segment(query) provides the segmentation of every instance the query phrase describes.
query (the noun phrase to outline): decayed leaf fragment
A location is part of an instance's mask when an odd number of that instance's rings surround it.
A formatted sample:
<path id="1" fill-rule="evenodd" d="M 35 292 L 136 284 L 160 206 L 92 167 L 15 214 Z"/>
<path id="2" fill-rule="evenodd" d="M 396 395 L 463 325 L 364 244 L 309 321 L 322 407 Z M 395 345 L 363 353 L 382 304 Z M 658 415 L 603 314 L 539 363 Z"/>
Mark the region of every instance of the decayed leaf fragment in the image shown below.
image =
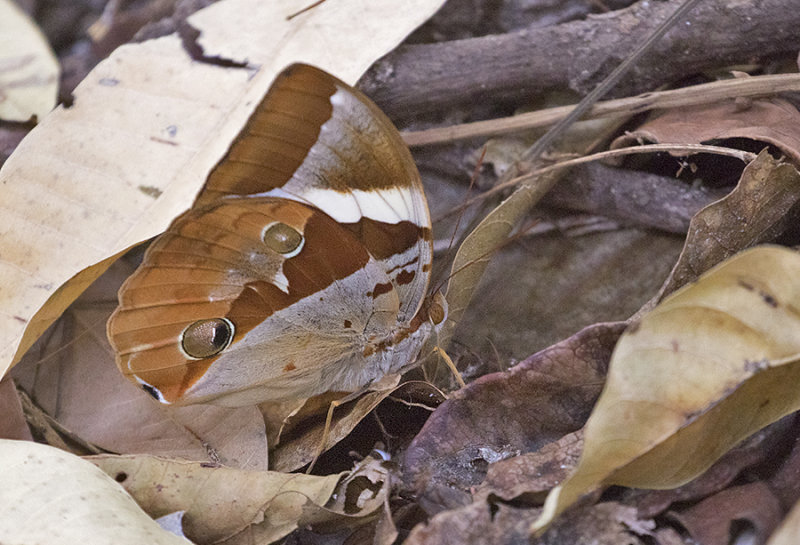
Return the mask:
<path id="1" fill-rule="evenodd" d="M 0 0 L 0 120 L 24 122 L 30 120 L 33 116 L 40 119 L 56 106 L 60 69 L 59 64 L 46 39 L 33 21 L 11 0 Z"/>
<path id="2" fill-rule="evenodd" d="M 4 515 L 0 520 L 0 543 L 48 543 L 53 545 L 83 543 L 88 545 L 113 543 L 120 544 L 186 545 L 188 541 L 161 529 L 114 480 L 97 468 L 76 456 L 55 448 L 28 441 L 0 440 L 0 456 L 3 466 L 0 476 L 0 503 L 4 509 Z"/>
<path id="3" fill-rule="evenodd" d="M 614 484 L 642 488 L 670 488 L 683 484 L 707 469 L 714 461 L 746 436 L 800 407 L 800 319 L 800 254 L 786 248 L 765 246 L 745 251 L 703 275 L 698 281 L 676 292 L 627 330 L 618 343 L 611 362 L 605 388 L 586 426 L 584 451 L 576 471 L 548 496 L 543 515 L 531 528 L 539 531 L 581 496 L 602 486 Z"/>
<path id="4" fill-rule="evenodd" d="M 173 218 L 189 207 L 212 167 L 223 155 L 270 84 L 275 74 L 287 64 L 300 61 L 320 66 L 352 84 L 368 66 L 391 49 L 439 8 L 443 0 L 398 0 L 370 4 L 367 17 L 361 0 L 329 1 L 288 22 L 286 16 L 308 6 L 307 0 L 293 0 L 279 3 L 256 0 L 224 0 L 195 13 L 187 23 L 199 31 L 205 55 L 231 57 L 226 45 L 247 43 L 247 49 L 235 53 L 247 59 L 247 67 L 225 66 L 193 60 L 177 34 L 120 47 L 75 89 L 73 107 L 56 109 L 26 137 L 0 171 L 2 199 L 0 254 L 0 334 L 0 375 L 21 356 L 66 307 L 126 249 L 163 231 Z"/>

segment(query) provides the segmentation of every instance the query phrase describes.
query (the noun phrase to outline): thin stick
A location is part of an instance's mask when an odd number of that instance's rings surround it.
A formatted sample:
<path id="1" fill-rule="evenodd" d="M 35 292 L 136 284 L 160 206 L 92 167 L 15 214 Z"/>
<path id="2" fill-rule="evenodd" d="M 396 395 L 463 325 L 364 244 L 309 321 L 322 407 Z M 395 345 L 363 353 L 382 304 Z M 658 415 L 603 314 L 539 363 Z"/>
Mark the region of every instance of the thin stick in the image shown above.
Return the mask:
<path id="1" fill-rule="evenodd" d="M 558 122 L 521 156 L 522 161 L 534 161 L 558 139 L 563 135 L 567 128 L 584 115 L 594 104 L 620 81 L 639 60 L 675 23 L 697 4 L 699 0 L 687 0 L 648 37 L 643 44 L 619 65 L 594 89 L 581 100 L 568 115 Z"/>
<path id="2" fill-rule="evenodd" d="M 499 184 L 481 194 L 466 201 L 462 206 L 471 206 L 497 193 L 530 180 L 545 173 L 578 165 L 605 159 L 636 154 L 663 152 L 675 152 L 689 155 L 701 153 L 707 153 L 736 158 L 748 164 L 758 156 L 753 153 L 725 147 L 696 144 L 651 144 L 647 145 L 629 147 L 606 151 L 564 161 L 526 173 Z M 458 212 L 458 207 L 437 218 L 438 221 Z"/>
<path id="3" fill-rule="evenodd" d="M 655 109 L 666 109 L 715 103 L 728 98 L 770 96 L 785 92 L 800 91 L 800 74 L 772 75 L 743 77 L 692 86 L 680 89 L 647 93 L 636 96 L 596 103 L 587 113 L 585 119 L 624 117 Z M 402 133 L 403 138 L 410 147 L 440 144 L 475 138 L 483 138 L 514 133 L 551 126 L 568 115 L 575 107 L 571 105 L 521 114 L 508 117 L 418 131 L 407 131 Z"/>

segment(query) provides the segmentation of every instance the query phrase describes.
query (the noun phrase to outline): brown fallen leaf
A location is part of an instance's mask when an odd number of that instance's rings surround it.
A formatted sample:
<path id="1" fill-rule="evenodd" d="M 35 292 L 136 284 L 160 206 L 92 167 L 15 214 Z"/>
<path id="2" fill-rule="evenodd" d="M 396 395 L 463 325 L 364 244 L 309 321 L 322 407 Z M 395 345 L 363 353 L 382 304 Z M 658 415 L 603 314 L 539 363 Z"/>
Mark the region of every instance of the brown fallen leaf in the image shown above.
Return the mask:
<path id="1" fill-rule="evenodd" d="M 583 447 L 583 435 L 580 430 L 564 436 L 558 440 L 547 444 L 537 451 L 506 459 L 489 465 L 486 477 L 473 494 L 474 501 L 487 500 L 490 495 L 506 500 L 524 501 L 528 499 L 532 501 L 539 499 L 539 495 L 549 490 L 565 479 L 577 464 Z"/>
<path id="2" fill-rule="evenodd" d="M 762 482 L 754 482 L 723 490 L 686 509 L 669 512 L 667 516 L 679 522 L 695 542 L 705 545 L 727 545 L 738 536 L 739 531 L 753 532 L 751 538 L 757 543 L 763 543 L 779 524 L 784 514 L 780 503 L 768 486 Z"/>
<path id="3" fill-rule="evenodd" d="M 800 397 L 795 386 L 800 370 L 800 319 L 795 310 L 800 304 L 800 254 L 782 247 L 758 247 L 739 254 L 672 295 L 623 334 L 614 351 L 605 388 L 586 426 L 584 451 L 576 471 L 547 497 L 544 513 L 532 529 L 541 531 L 560 513 L 586 493 L 611 484 L 642 488 L 672 488 L 690 481 L 746 436 L 800 407 Z"/>
<path id="4" fill-rule="evenodd" d="M 482 377 L 455 393 L 433 413 L 406 452 L 403 462 L 403 477 L 406 485 L 417 493 L 424 508 L 430 512 L 459 506 L 469 502 L 469 489 L 482 481 L 490 464 L 537 449 L 581 427 L 602 387 L 607 363 L 616 340 L 625 326 L 621 322 L 591 326 L 557 344 L 534 355 L 505 373 L 494 373 Z"/>
<path id="5" fill-rule="evenodd" d="M 613 502 L 602 503 L 571 513 L 538 539 L 529 540 L 526 526 L 541 512 L 539 508 L 524 508 L 498 501 L 494 502 L 480 501 L 461 508 L 436 514 L 427 524 L 421 524 L 414 528 L 404 544 L 409 545 L 470 544 L 483 545 L 514 545 L 524 543 L 539 545 L 642 545 L 647 542 L 638 536 L 651 536 L 656 524 L 651 520 L 640 520 L 634 508 Z"/>
<path id="6" fill-rule="evenodd" d="M 800 113 L 794 105 L 784 99 L 776 98 L 761 98 L 742 101 L 731 99 L 716 104 L 669 109 L 661 112 L 635 130 L 627 133 L 614 141 L 612 148 L 624 147 L 643 141 L 663 143 L 700 143 L 716 140 L 743 138 L 775 145 L 795 163 L 800 163 Z"/>
<path id="7" fill-rule="evenodd" d="M 641 519 L 634 508 L 614 502 L 605 502 L 568 514 L 534 543 L 538 545 L 558 545 L 568 543 L 576 545 L 642 545 L 650 540 L 641 539 L 645 537 L 650 538 L 656 525 L 654 521 L 649 519 Z"/>
<path id="8" fill-rule="evenodd" d="M 789 453 L 776 470 L 769 476 L 768 480 L 770 487 L 778 498 L 779 498 L 784 509 L 788 511 L 800 498 L 800 441 L 798 431 L 800 431 L 800 418 L 796 418 L 794 422 L 795 426 L 785 433 L 785 437 L 789 437 L 794 438 L 794 443 Z"/>
<path id="9" fill-rule="evenodd" d="M 33 440 L 32 436 L 24 415 L 22 405 L 14 383 L 9 376 L 0 381 L 0 413 L 3 417 L 0 421 L 0 438 L 5 439 Z"/>
<path id="10" fill-rule="evenodd" d="M 800 535 L 800 502 L 798 502 L 791 510 L 768 540 L 766 545 L 795 545 L 797 541 L 797 536 Z"/>
<path id="11" fill-rule="evenodd" d="M 764 150 L 754 161 L 745 168 L 735 189 L 725 197 L 703 208 L 692 219 L 682 253 L 654 302 L 660 300 L 680 287 L 694 280 L 707 270 L 736 253 L 756 244 L 774 241 L 796 218 L 789 212 L 800 199 L 800 173 L 790 164 L 773 158 Z"/>
<path id="12" fill-rule="evenodd" d="M 114 543 L 122 545 L 146 543 L 156 545 L 187 545 L 185 540 L 161 529 L 114 480 L 93 465 L 76 456 L 52 447 L 28 441 L 0 440 L 0 455 L 3 465 L 0 475 L 0 504 L 4 506 L 5 516 L 0 518 L 0 543 L 46 543 L 54 545 L 81 543 L 89 545 Z"/>
<path id="13" fill-rule="evenodd" d="M 520 508 L 500 503 L 493 505 L 483 502 L 475 502 L 460 508 L 441 512 L 431 518 L 428 522 L 417 525 L 405 540 L 403 545 L 461 545 L 465 544 L 476 545 L 510 545 L 528 542 L 528 527 L 539 511 L 538 509 Z"/>

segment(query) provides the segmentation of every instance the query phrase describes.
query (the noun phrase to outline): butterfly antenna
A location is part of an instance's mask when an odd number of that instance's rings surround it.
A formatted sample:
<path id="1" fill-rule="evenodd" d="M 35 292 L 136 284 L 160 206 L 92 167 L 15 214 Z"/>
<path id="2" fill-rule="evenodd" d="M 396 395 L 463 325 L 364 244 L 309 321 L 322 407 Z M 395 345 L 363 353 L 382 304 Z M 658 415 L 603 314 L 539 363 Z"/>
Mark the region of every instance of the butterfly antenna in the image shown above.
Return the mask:
<path id="1" fill-rule="evenodd" d="M 457 208 L 453 211 L 439 217 L 437 221 L 449 216 L 453 213 L 458 212 L 458 216 L 455 225 L 452 230 L 446 253 L 446 261 L 450 263 L 455 246 L 455 240 L 457 236 L 465 213 L 470 203 L 475 202 L 474 198 L 470 199 L 469 196 L 476 184 L 477 178 L 484 163 L 485 156 L 487 149 L 487 145 L 484 145 L 471 175 L 470 182 L 464 197 L 465 201 Z M 430 293 L 436 293 L 450 280 L 450 276 L 440 282 L 436 282 L 436 288 Z"/>

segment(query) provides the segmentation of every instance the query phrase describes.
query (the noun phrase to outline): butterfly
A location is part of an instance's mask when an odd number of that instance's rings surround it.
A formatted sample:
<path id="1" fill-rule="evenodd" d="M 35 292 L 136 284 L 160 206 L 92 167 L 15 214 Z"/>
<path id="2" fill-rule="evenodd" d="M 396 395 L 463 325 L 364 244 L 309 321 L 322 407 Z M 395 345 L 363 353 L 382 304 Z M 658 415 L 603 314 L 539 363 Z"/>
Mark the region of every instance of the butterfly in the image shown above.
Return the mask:
<path id="1" fill-rule="evenodd" d="M 446 303 L 440 292 L 427 297 L 432 265 L 432 235 L 429 211 L 418 172 L 409 151 L 389 119 L 361 92 L 316 67 L 297 63 L 281 72 L 236 139 L 211 173 L 191 209 L 174 220 L 168 229 L 151 243 L 140 265 L 119 290 L 119 305 L 108 321 L 107 331 L 120 371 L 160 402 L 171 404 L 213 403 L 233 406 L 310 397 L 327 391 L 356 392 L 386 375 L 412 366 L 428 336 L 446 320 Z"/>

